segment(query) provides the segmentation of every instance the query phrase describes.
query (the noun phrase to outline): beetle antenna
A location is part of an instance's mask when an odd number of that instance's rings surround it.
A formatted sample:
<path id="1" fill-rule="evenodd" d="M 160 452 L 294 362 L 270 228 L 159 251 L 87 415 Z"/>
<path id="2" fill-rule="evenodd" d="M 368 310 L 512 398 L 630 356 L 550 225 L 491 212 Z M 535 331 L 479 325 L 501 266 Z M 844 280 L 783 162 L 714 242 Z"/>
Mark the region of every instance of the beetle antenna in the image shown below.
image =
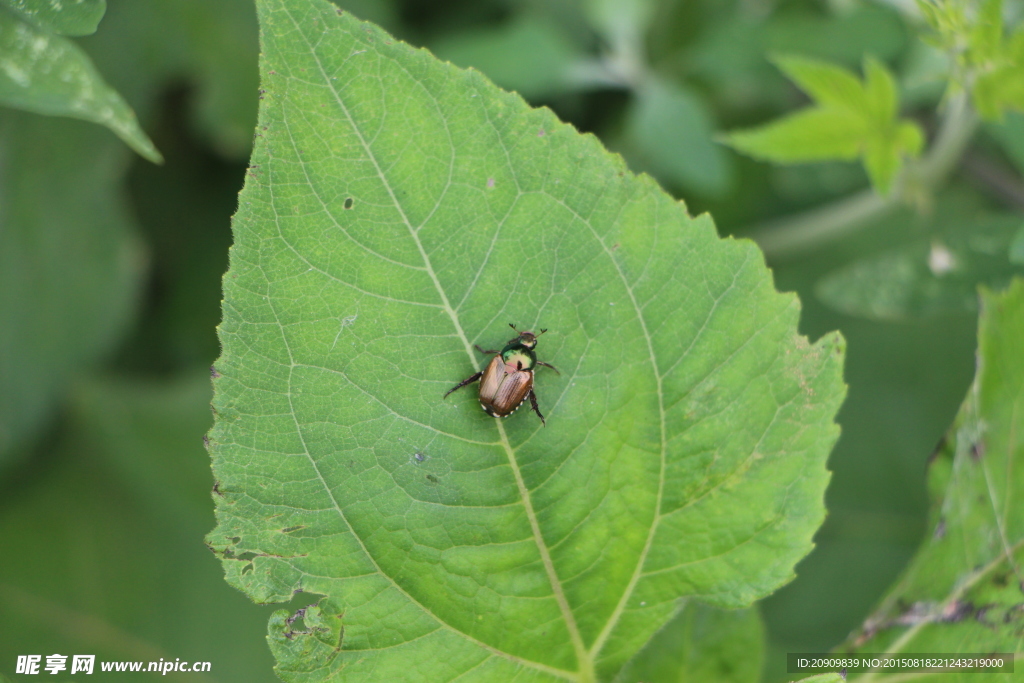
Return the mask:
<path id="1" fill-rule="evenodd" d="M 509 323 L 509 326 L 514 330 L 518 332 L 517 328 L 516 327 L 513 323 Z"/>
<path id="2" fill-rule="evenodd" d="M 542 328 L 539 333 L 538 336 L 547 332 L 548 331 L 547 328 Z"/>

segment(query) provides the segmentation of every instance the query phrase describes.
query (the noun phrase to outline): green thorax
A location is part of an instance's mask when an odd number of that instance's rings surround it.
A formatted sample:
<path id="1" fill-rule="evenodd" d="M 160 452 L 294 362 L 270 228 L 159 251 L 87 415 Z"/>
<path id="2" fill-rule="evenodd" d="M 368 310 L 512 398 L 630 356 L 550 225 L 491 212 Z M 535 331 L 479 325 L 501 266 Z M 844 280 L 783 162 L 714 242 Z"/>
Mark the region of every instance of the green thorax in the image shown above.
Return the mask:
<path id="1" fill-rule="evenodd" d="M 521 370 L 527 370 L 533 369 L 537 362 L 536 354 L 533 350 L 519 342 L 518 340 L 514 340 L 506 345 L 501 352 L 501 356 L 506 364 L 515 366 L 517 363 L 521 363 Z"/>

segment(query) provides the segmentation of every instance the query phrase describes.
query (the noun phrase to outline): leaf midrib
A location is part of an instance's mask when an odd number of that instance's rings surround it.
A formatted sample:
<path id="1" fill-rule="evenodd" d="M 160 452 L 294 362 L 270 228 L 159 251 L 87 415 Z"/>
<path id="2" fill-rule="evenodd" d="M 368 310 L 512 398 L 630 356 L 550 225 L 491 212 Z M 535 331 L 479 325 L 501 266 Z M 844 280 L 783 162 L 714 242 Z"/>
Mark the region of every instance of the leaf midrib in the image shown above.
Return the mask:
<path id="1" fill-rule="evenodd" d="M 312 44 L 306 41 L 309 52 L 342 113 L 345 117 L 393 203 L 417 248 L 442 303 L 471 360 L 475 363 L 472 347 L 458 318 L 458 314 L 452 307 L 418 235 L 372 151 L 328 75 Z M 581 667 L 592 669 L 592 664 L 582 643 L 582 639 L 540 531 L 538 522 L 533 510 L 528 490 L 523 482 L 515 457 L 515 453 L 499 420 L 498 425 L 501 441 L 516 479 L 519 490 L 543 564 L 571 638 Z M 451 626 L 408 593 L 382 570 L 350 524 L 306 445 L 291 402 L 291 394 L 289 390 L 289 402 L 293 418 L 305 452 L 338 513 L 351 531 L 369 560 L 373 563 L 378 572 L 408 598 L 446 627 L 492 652 L 521 664 L 539 669 L 562 678 L 577 678 L 572 673 L 512 655 L 488 645 Z M 301 27 L 288 9 L 283 9 L 299 34 L 305 40 Z M 449 187 L 454 163 L 449 163 Z M 294 359 L 285 341 L 293 368 Z M 455 145 L 448 144 L 453 154 Z"/>

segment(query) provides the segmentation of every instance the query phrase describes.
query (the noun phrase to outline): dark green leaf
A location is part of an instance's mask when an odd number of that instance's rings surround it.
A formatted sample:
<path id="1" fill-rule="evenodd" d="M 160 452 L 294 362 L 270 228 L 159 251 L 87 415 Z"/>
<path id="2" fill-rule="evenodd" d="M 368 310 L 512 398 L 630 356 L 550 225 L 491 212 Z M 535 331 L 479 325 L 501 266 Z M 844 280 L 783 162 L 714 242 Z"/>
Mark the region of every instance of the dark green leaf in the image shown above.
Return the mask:
<path id="1" fill-rule="evenodd" d="M 218 527 L 208 536 L 231 582 L 259 602 L 289 601 L 297 589 L 323 597 L 296 621 L 281 611 L 271 621 L 270 642 L 285 680 L 437 680 L 610 680 L 691 595 L 719 606 L 744 606 L 790 579 L 823 516 L 824 462 L 838 432 L 832 420 L 842 398 L 842 338 L 830 334 L 812 345 L 796 332 L 800 309 L 794 296 L 777 294 L 758 250 L 747 241 L 719 240 L 709 217 L 693 218 L 649 179 L 634 177 L 596 142 L 483 79 L 440 62 L 321 2 L 261 0 L 263 97 L 253 167 L 240 198 L 224 307 L 210 444 L 218 486 Z M 501 345 L 509 323 L 549 329 L 537 351 L 562 372 L 539 371 L 536 384 L 547 428 L 525 409 L 505 422 L 483 414 L 471 387 L 442 400 L 444 391 L 481 366 L 472 344 Z"/>
<path id="2" fill-rule="evenodd" d="M 0 285 L 0 374 L 5 389 L 0 394 L 0 461 L 25 442 L 49 416 L 54 404 L 72 377 L 108 352 L 123 330 L 134 301 L 145 258 L 126 209 L 115 189 L 122 178 L 127 150 L 105 131 L 74 121 L 7 111 L 0 113 Z"/>
<path id="3" fill-rule="evenodd" d="M 192 680 L 198 683 L 272 683 L 275 679 L 265 641 L 266 608 L 256 606 L 224 583 L 217 563 L 200 540 L 212 521 L 210 502 L 211 477 L 201 435 L 211 422 L 209 373 L 204 370 L 173 382 L 145 382 L 90 378 L 73 388 L 60 438 L 46 454 L 45 464 L 16 483 L 0 489 L 0 546 L 11 561 L 0 562 L 0 637 L 5 655 L 4 670 L 14 671 L 14 654 L 95 654 L 95 675 L 58 680 Z M 100 661 L 158 661 L 211 661 L 209 674 L 103 674 Z"/>
<path id="4" fill-rule="evenodd" d="M 1024 265 L 1024 226 L 1023 224 L 1016 234 L 1011 244 L 1009 252 L 1009 258 L 1011 263 L 1019 265 Z"/>

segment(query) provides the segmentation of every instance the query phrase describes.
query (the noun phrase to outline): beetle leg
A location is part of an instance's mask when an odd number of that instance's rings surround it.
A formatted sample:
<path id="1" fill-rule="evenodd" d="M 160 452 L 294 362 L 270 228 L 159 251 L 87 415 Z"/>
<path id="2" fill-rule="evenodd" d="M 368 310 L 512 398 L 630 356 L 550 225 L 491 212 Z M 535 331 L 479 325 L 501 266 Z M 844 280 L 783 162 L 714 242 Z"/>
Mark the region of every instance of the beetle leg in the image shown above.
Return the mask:
<path id="1" fill-rule="evenodd" d="M 451 389 L 444 395 L 443 399 L 453 392 L 459 389 L 480 379 L 484 372 L 478 372 L 464 380 Z"/>
<path id="2" fill-rule="evenodd" d="M 529 396 L 531 403 L 532 410 L 536 413 L 541 420 L 542 426 L 546 426 L 546 422 L 544 417 L 539 410 L 537 399 L 535 394 L 532 388 L 529 393 Z"/>
<path id="3" fill-rule="evenodd" d="M 560 372 L 552 365 L 548 363 L 539 361 L 538 360 L 537 365 L 545 366 L 553 370 L 558 374 L 560 375 Z"/>
<path id="4" fill-rule="evenodd" d="M 474 346 L 478 352 L 487 355 L 493 355 L 499 352 L 496 350 L 485 350 L 478 345 L 475 344 Z"/>

